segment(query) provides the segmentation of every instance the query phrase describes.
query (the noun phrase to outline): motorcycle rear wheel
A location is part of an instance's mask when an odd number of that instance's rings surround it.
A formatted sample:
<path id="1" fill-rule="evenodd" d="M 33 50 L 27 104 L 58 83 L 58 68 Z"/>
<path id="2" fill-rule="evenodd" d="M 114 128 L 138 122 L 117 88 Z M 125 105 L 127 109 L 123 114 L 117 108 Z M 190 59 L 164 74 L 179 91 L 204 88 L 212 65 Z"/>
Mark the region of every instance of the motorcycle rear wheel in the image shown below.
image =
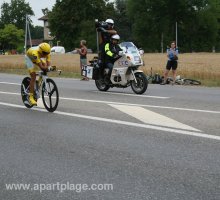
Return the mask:
<path id="1" fill-rule="evenodd" d="M 99 80 L 95 80 L 96 88 L 97 86 L 98 90 L 103 91 L 107 91 L 110 87 L 110 85 L 106 84 L 107 83 L 103 80 L 105 79 L 97 79 Z"/>
<path id="2" fill-rule="evenodd" d="M 134 93 L 139 94 L 143 94 L 147 89 L 148 85 L 148 81 L 144 73 L 142 72 L 137 72 L 136 74 L 135 72 L 135 77 L 137 81 L 137 84 L 134 79 L 133 81 L 132 79 L 131 83 L 131 87 Z"/>

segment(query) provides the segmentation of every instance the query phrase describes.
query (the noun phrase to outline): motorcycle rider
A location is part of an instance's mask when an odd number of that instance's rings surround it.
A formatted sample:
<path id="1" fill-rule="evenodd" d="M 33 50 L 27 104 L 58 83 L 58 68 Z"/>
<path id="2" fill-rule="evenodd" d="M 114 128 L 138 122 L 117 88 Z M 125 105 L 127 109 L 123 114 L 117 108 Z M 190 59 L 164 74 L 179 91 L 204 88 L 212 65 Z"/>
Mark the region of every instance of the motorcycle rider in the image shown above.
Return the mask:
<path id="1" fill-rule="evenodd" d="M 121 57 L 122 53 L 122 50 L 118 44 L 120 39 L 120 36 L 117 34 L 111 36 L 110 42 L 107 42 L 104 47 L 105 55 L 105 67 L 109 69 L 108 74 L 110 78 L 113 67 L 115 61 L 120 57 Z"/>

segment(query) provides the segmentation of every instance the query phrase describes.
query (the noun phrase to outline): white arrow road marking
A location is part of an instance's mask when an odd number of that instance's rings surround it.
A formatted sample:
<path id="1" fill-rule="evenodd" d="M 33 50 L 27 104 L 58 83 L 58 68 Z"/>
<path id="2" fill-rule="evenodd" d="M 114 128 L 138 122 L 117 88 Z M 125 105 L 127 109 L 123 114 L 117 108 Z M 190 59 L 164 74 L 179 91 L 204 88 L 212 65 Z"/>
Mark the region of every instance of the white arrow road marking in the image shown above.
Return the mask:
<path id="1" fill-rule="evenodd" d="M 189 130 L 194 131 L 201 132 L 201 131 L 197 129 L 190 126 L 184 124 L 172 119 L 165 116 L 151 111 L 141 107 L 135 106 L 118 105 L 112 104 L 108 104 L 111 106 L 143 122 L 147 124 L 172 128 L 180 129 L 185 130 Z"/>
<path id="2" fill-rule="evenodd" d="M 207 135 L 209 134 L 195 132 L 184 130 L 180 130 L 162 127 L 151 125 L 136 123 L 126 121 L 111 119 L 98 117 L 71 113 L 56 111 L 53 113 L 56 114 L 66 116 L 79 118 L 92 120 L 104 122 L 108 123 L 112 123 L 117 124 L 129 126 L 141 128 L 150 129 L 156 130 L 169 132 L 173 133 L 186 135 L 204 138 L 218 140 L 220 141 L 220 136 L 212 135 Z M 8 103 L 0 102 L 0 105 L 11 107 L 25 109 L 25 107 L 20 105 L 12 104 Z M 33 108 L 31 109 L 37 111 L 42 112 L 48 112 L 44 109 L 37 108 Z"/>

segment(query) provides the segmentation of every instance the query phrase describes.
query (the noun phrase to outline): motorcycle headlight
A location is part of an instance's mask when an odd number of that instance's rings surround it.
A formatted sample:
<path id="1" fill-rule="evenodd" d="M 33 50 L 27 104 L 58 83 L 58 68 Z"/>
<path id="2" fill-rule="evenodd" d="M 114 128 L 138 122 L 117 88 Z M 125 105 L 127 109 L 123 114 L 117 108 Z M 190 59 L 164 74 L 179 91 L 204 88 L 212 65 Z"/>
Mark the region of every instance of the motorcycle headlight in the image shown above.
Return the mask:
<path id="1" fill-rule="evenodd" d="M 135 62 L 139 62 L 140 64 L 141 60 L 139 56 L 135 56 L 134 59 Z"/>

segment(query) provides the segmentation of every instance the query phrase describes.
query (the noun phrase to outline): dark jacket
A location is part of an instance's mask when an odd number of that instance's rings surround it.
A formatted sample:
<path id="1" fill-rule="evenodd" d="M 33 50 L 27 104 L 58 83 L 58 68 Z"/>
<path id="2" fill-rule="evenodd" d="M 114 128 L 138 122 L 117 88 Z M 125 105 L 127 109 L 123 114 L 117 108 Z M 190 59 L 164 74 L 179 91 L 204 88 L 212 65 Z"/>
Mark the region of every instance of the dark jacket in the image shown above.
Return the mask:
<path id="1" fill-rule="evenodd" d="M 113 63 L 121 56 L 118 55 L 119 51 L 123 51 L 122 50 L 118 44 L 114 45 L 113 43 L 109 42 L 110 43 L 106 43 L 105 46 L 104 51 L 105 49 L 105 62 L 108 63 L 108 62 Z"/>

